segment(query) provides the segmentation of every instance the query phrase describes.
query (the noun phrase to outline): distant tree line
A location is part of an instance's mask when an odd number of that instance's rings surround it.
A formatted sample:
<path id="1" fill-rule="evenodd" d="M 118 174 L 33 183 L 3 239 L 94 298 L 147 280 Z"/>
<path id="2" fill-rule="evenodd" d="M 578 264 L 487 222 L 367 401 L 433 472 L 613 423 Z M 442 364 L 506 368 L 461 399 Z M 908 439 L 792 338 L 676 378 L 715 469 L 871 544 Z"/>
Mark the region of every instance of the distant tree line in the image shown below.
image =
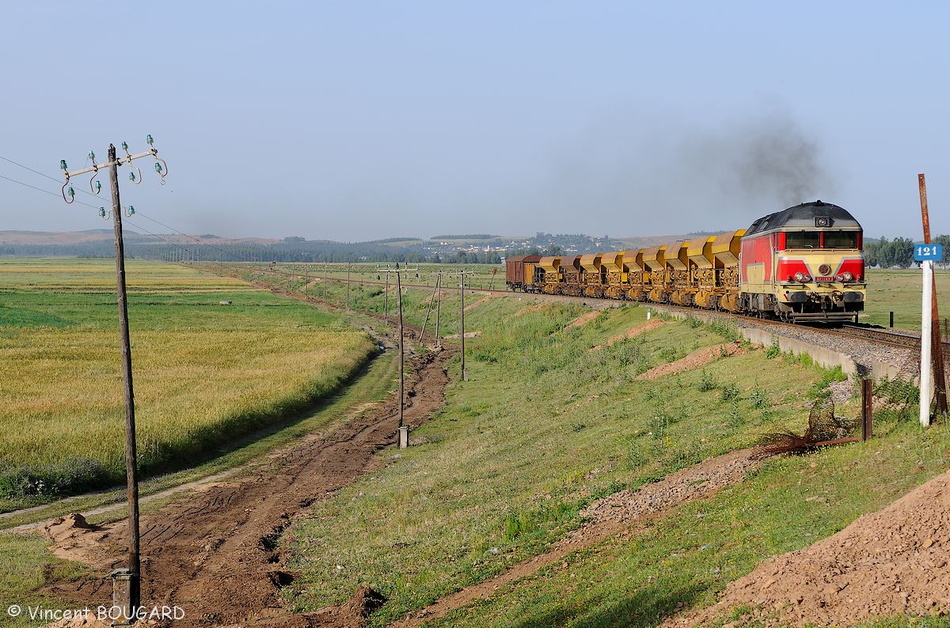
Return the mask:
<path id="1" fill-rule="evenodd" d="M 512 256 L 519 255 L 530 255 L 553 256 L 563 256 L 565 252 L 562 246 L 557 244 L 550 244 L 543 249 L 536 245 L 530 247 L 513 250 L 507 253 Z"/>
<path id="2" fill-rule="evenodd" d="M 484 240 L 499 239 L 500 236 L 488 234 L 470 234 L 466 235 L 436 235 L 429 238 L 432 240 Z"/>
<path id="3" fill-rule="evenodd" d="M 867 265 L 872 267 L 889 268 L 905 268 L 914 264 L 914 250 L 915 242 L 907 238 L 899 237 L 889 240 L 884 237 L 882 238 L 864 241 L 864 256 Z M 938 235 L 932 241 L 943 245 L 943 259 L 937 263 L 947 264 L 950 259 L 950 235 Z"/>

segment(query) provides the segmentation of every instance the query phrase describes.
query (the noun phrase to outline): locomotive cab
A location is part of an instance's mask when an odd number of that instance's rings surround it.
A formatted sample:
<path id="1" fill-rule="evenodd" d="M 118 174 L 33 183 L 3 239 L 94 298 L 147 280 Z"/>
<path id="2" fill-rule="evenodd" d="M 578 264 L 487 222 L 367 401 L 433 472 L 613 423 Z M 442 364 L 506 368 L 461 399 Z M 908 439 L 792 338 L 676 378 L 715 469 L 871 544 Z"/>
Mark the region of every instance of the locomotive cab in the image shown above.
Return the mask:
<path id="1" fill-rule="evenodd" d="M 863 231 L 859 223 L 844 209 L 836 205 L 816 201 L 795 206 L 761 218 L 753 223 L 742 239 L 740 273 L 740 308 L 754 314 L 773 316 L 792 321 L 844 322 L 856 319 L 857 313 L 863 310 L 866 293 L 864 260 L 862 255 Z"/>

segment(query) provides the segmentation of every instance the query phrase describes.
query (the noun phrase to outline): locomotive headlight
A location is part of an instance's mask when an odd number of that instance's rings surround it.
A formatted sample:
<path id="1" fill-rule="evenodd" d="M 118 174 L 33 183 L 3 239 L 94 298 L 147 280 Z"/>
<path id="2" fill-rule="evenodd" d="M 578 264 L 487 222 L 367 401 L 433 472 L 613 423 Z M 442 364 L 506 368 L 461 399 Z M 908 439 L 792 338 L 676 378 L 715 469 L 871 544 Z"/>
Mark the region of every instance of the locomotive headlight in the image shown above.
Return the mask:
<path id="1" fill-rule="evenodd" d="M 799 282 L 803 282 L 805 279 L 805 275 L 801 272 L 796 272 L 794 276 L 795 280 Z"/>
<path id="2" fill-rule="evenodd" d="M 849 282 L 854 280 L 854 278 L 853 274 L 849 272 L 845 272 L 843 275 L 844 281 Z"/>
<path id="3" fill-rule="evenodd" d="M 842 282 L 846 281 L 845 278 L 845 276 L 841 274 L 837 274 L 839 275 L 836 275 L 835 280 L 838 282 Z"/>

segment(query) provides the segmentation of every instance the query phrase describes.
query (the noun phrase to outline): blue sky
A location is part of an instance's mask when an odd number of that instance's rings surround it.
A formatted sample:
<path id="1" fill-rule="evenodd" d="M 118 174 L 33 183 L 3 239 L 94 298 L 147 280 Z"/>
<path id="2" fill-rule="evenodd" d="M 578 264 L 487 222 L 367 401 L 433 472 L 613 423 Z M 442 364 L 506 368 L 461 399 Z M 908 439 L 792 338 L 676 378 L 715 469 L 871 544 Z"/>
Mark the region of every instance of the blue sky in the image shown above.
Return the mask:
<path id="1" fill-rule="evenodd" d="M 842 205 L 860 219 L 869 235 L 921 237 L 916 173 L 927 173 L 933 234 L 950 233 L 950 125 L 947 118 L 950 4 L 939 2 L 562 2 L 558 1 L 400 2 L 168 2 L 17 3 L 6 8 L 0 34 L 5 83 L 0 156 L 60 179 L 59 160 L 80 169 L 90 149 L 103 161 L 108 143 L 127 141 L 133 153 L 144 149 L 149 132 L 170 170 L 164 187 L 142 159 L 145 182 L 133 187 L 120 170 L 123 203 L 179 231 L 233 236 L 305 237 L 346 241 L 453 233 L 532 235 L 538 231 L 623 237 L 743 228 L 760 216 L 815 197 Z M 93 209 L 0 178 L 0 228 L 48 231 L 108 228 Z M 56 193 L 58 184 L 0 159 L 0 175 Z M 101 200 L 81 193 L 76 197 L 97 207 L 109 203 L 105 191 Z M 140 218 L 136 223 L 154 232 L 168 231 Z"/>

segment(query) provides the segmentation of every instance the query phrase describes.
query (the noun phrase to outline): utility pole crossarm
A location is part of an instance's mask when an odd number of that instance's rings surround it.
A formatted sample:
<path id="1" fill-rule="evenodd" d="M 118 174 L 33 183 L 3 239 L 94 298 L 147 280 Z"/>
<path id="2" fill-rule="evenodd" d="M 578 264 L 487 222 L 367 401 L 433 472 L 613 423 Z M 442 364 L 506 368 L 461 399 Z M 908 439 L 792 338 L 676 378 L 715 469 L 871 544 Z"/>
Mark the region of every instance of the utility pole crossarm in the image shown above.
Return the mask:
<path id="1" fill-rule="evenodd" d="M 134 160 L 146 157 L 152 157 L 156 160 L 154 166 L 155 171 L 161 176 L 161 183 L 164 184 L 168 169 L 167 164 L 162 158 L 158 157 L 158 150 L 152 146 L 153 142 L 151 135 L 147 135 L 147 139 L 150 149 L 133 155 L 129 153 L 127 142 L 122 142 L 122 148 L 127 154 L 123 157 L 116 157 L 115 146 L 110 144 L 108 161 L 101 164 L 95 163 L 95 155 L 91 150 L 88 156 L 92 161 L 94 165 L 70 172 L 65 160 L 60 160 L 60 167 L 64 172 L 65 180 L 61 192 L 64 201 L 70 205 L 74 201 L 75 193 L 70 184 L 70 178 L 84 174 L 95 173 L 90 181 L 90 187 L 101 169 L 114 169 L 126 163 L 131 164 Z M 140 169 L 137 179 L 134 172 L 129 174 L 132 182 L 137 184 L 142 180 Z M 98 187 L 92 190 L 98 194 Z"/>
<path id="2" fill-rule="evenodd" d="M 67 181 L 72 177 L 77 176 L 91 172 L 97 172 L 101 169 L 105 169 L 113 165 L 112 161 L 100 164 L 96 164 L 76 171 L 65 171 L 65 176 Z M 145 157 L 152 156 L 157 159 L 158 150 L 153 148 L 148 151 L 124 157 L 119 157 L 114 161 L 115 165 L 120 166 L 126 163 L 131 163 L 133 160 Z M 166 170 L 167 168 L 162 168 Z"/>

